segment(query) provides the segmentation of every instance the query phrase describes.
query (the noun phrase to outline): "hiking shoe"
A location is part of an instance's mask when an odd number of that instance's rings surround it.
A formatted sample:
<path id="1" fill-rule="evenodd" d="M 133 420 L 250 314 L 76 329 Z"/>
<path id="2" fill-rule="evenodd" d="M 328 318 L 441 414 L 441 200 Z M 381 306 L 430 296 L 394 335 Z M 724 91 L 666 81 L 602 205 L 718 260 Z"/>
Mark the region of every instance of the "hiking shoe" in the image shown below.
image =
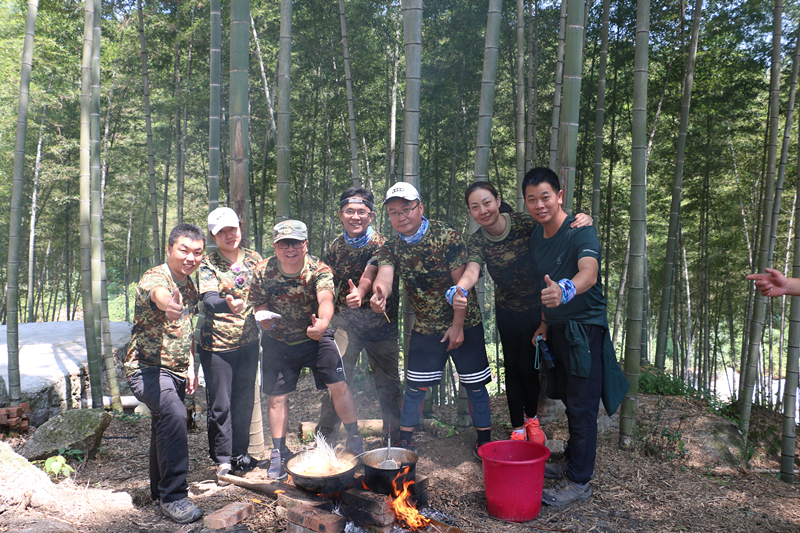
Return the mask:
<path id="1" fill-rule="evenodd" d="M 557 462 L 553 463 L 547 462 L 545 465 L 545 478 L 550 479 L 559 479 L 565 477 L 568 467 L 567 463 L 561 462 Z M 595 479 L 595 471 L 593 470 L 590 476 L 590 480 Z"/>
<path id="2" fill-rule="evenodd" d="M 477 459 L 482 461 L 482 459 L 478 453 L 478 448 L 492 441 L 485 441 L 487 442 L 479 443 L 481 442 L 476 442 L 474 447 L 473 448 L 473 454 Z"/>
<path id="3" fill-rule="evenodd" d="M 203 516 L 203 511 L 196 505 L 187 498 L 182 499 L 167 503 L 161 502 L 160 505 L 164 513 L 170 518 L 176 522 L 182 524 L 187 524 L 195 521 L 199 519 Z"/>
<path id="4" fill-rule="evenodd" d="M 216 468 L 217 482 L 218 486 L 226 486 L 230 485 L 230 482 L 221 480 L 219 476 L 227 476 L 231 474 L 231 464 L 228 463 L 218 464 Z"/>
<path id="5" fill-rule="evenodd" d="M 512 430 L 511 437 L 510 435 L 510 440 L 515 441 L 527 441 L 526 433 L 523 429 L 523 431 Z"/>
<path id="6" fill-rule="evenodd" d="M 551 488 L 543 490 L 542 500 L 545 504 L 553 506 L 563 506 L 576 501 L 584 500 L 590 497 L 592 493 L 591 488 L 589 483 L 581 484 L 572 481 L 568 478 L 564 477 Z"/>
<path id="7" fill-rule="evenodd" d="M 287 457 L 278 450 L 273 449 L 270 455 L 269 461 L 270 461 L 267 473 L 268 478 L 276 480 L 284 479 L 287 475 L 284 469 L 284 463 Z"/>
<path id="8" fill-rule="evenodd" d="M 544 445 L 546 437 L 540 426 L 538 418 L 527 418 L 524 425 L 527 435 L 528 441 L 533 442 Z"/>
<path id="9" fill-rule="evenodd" d="M 365 450 L 365 446 L 364 439 L 359 436 L 353 436 L 347 438 L 345 445 L 345 449 L 349 450 L 357 455 L 363 454 Z"/>
<path id="10" fill-rule="evenodd" d="M 250 471 L 257 467 L 257 463 L 256 459 L 249 455 L 245 455 L 233 460 L 233 465 L 231 469 L 238 473 L 245 473 Z"/>
<path id="11" fill-rule="evenodd" d="M 401 439 L 392 447 L 402 448 L 416 453 L 416 450 L 414 442 L 405 439 Z"/>

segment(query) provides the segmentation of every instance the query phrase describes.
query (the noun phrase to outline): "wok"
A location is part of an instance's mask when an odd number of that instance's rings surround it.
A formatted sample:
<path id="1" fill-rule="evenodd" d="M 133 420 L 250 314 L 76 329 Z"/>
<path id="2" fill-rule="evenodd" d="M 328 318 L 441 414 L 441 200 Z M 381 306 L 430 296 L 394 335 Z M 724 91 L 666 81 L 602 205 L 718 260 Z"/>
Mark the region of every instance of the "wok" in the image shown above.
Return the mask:
<path id="1" fill-rule="evenodd" d="M 330 494 L 347 489 L 353 481 L 356 469 L 359 465 L 356 454 L 346 450 L 337 455 L 341 459 L 352 460 L 352 467 L 344 471 L 337 474 L 322 476 L 312 476 L 300 474 L 295 471 L 294 466 L 304 458 L 304 455 L 310 453 L 310 451 L 305 451 L 299 452 L 293 455 L 286 461 L 285 470 L 291 475 L 295 486 L 317 494 Z"/>
<path id="2" fill-rule="evenodd" d="M 362 457 L 366 485 L 374 492 L 390 495 L 393 493 L 393 482 L 401 489 L 404 482 L 414 480 L 416 464 L 418 460 L 418 455 L 410 450 L 392 447 L 388 449 L 384 447 L 365 453 Z M 387 450 L 390 457 L 398 463 L 398 469 L 384 469 L 380 468 L 381 463 L 387 458 Z"/>

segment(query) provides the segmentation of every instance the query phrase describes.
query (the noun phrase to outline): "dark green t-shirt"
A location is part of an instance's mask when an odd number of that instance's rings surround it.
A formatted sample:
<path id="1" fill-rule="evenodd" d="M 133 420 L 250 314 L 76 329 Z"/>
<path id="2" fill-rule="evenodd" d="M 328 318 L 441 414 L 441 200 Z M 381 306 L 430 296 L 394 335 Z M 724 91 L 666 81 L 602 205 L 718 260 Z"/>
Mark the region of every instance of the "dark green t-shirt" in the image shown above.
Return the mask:
<path id="1" fill-rule="evenodd" d="M 552 280 L 557 282 L 564 278 L 572 279 L 578 272 L 578 260 L 584 257 L 594 257 L 598 264 L 597 281 L 589 290 L 574 297 L 570 302 L 551 309 L 542 306 L 546 322 L 551 325 L 562 325 L 569 321 L 575 321 L 585 324 L 606 326 L 606 302 L 603 294 L 600 273 L 601 260 L 600 247 L 596 229 L 592 226 L 577 228 L 569 228 L 574 219 L 573 215 L 568 215 L 556 234 L 549 238 L 544 238 L 542 226 L 535 228 L 531 236 L 531 249 L 535 251 L 533 256 L 536 279 L 540 280 L 539 291 L 545 288 L 544 276 L 549 275 Z"/>
<path id="2" fill-rule="evenodd" d="M 468 242 L 468 261 L 487 266 L 488 271 L 495 283 L 497 307 L 516 312 L 526 312 L 541 304 L 541 293 L 539 284 L 534 272 L 530 242 L 530 237 L 537 224 L 527 213 L 502 213 L 506 220 L 506 227 L 504 233 L 496 237 L 489 234 L 483 226 L 471 236 Z"/>

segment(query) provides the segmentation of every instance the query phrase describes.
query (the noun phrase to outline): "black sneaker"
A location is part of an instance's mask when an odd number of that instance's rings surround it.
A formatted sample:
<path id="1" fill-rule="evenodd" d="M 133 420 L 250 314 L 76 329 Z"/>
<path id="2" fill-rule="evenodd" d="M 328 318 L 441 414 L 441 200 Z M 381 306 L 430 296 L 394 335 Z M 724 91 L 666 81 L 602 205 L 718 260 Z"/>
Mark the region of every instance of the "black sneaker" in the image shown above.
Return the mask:
<path id="1" fill-rule="evenodd" d="M 233 464 L 231 470 L 237 473 L 242 474 L 250 471 L 254 469 L 257 465 L 256 459 L 249 455 L 245 455 L 240 457 L 232 462 Z"/>
<path id="2" fill-rule="evenodd" d="M 393 447 L 402 448 L 416 453 L 416 450 L 414 442 L 405 439 L 401 439 Z"/>
<path id="3" fill-rule="evenodd" d="M 365 450 L 365 446 L 364 439 L 359 436 L 354 436 L 352 437 L 348 437 L 345 444 L 345 449 L 350 451 L 358 455 L 363 454 Z"/>
<path id="4" fill-rule="evenodd" d="M 552 487 L 548 489 L 543 489 L 542 502 L 551 506 L 563 506 L 576 501 L 581 501 L 589 498 L 592 494 L 590 483 L 580 484 L 572 481 L 565 476 Z"/>

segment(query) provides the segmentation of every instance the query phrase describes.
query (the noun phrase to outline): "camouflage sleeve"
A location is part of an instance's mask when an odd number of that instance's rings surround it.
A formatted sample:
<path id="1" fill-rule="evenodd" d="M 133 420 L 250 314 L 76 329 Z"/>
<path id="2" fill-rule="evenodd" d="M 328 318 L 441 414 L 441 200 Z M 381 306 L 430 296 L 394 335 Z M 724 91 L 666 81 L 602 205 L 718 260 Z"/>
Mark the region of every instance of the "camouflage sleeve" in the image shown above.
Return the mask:
<path id="1" fill-rule="evenodd" d="M 255 270 L 249 291 L 248 301 L 250 305 L 255 306 L 262 304 L 266 302 L 266 294 L 262 290 L 262 286 L 263 276 L 266 265 L 266 259 L 258 264 Z"/>
<path id="2" fill-rule="evenodd" d="M 447 260 L 449 270 L 452 272 L 465 265 L 468 259 L 466 247 L 460 233 L 451 229 L 446 234 L 444 246 L 445 248 L 445 256 Z"/>
<path id="3" fill-rule="evenodd" d="M 376 255 L 377 265 L 380 266 L 395 266 L 395 258 L 393 253 L 390 248 L 390 244 L 387 240 L 387 242 L 380 246 L 377 251 Z"/>
<path id="4" fill-rule="evenodd" d="M 480 229 L 479 229 L 469 237 L 467 243 L 467 262 L 472 262 L 476 263 L 482 267 L 485 262 L 484 251 L 482 246 L 483 242 L 480 235 Z"/>
<path id="5" fill-rule="evenodd" d="M 137 290 L 138 290 L 143 301 L 151 305 L 152 300 L 151 297 L 154 291 L 158 288 L 164 288 L 171 293 L 173 291 L 171 281 L 159 270 L 153 273 L 151 269 L 140 281 Z"/>
<path id="6" fill-rule="evenodd" d="M 209 292 L 219 292 L 219 283 L 217 277 L 213 268 L 210 264 L 206 256 L 198 270 L 199 286 L 199 293 L 202 294 Z"/>
<path id="7" fill-rule="evenodd" d="M 318 269 L 315 273 L 314 281 L 317 294 L 325 290 L 330 290 L 331 292 L 335 292 L 335 287 L 333 273 L 331 269 L 327 264 L 321 263 Z"/>

